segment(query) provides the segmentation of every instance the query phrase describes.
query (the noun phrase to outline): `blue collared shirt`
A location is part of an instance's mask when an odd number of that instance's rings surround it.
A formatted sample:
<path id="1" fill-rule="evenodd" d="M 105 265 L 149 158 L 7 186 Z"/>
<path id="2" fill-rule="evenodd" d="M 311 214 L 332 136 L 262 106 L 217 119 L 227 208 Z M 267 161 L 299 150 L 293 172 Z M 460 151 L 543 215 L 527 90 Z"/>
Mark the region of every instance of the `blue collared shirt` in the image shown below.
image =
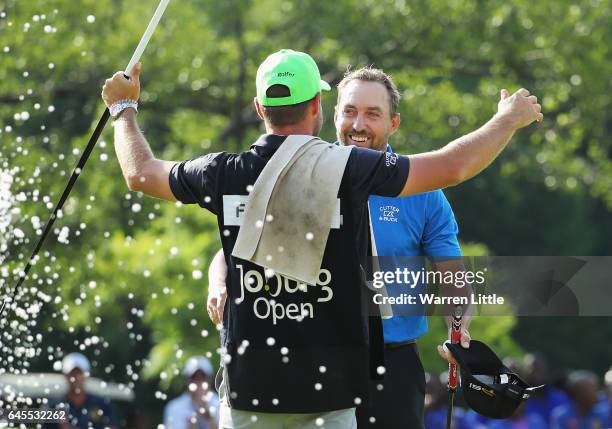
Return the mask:
<path id="1" fill-rule="evenodd" d="M 607 400 L 602 400 L 594 405 L 588 413 L 584 416 L 579 415 L 578 411 L 572 402 L 559 406 L 553 410 L 551 418 L 551 429 L 600 429 L 609 428 L 612 423 L 610 420 L 610 407 Z"/>
<path id="2" fill-rule="evenodd" d="M 388 257 L 396 256 L 401 257 L 417 256 L 436 257 L 461 257 L 461 250 L 457 239 L 458 227 L 449 203 L 441 190 L 399 198 L 375 196 L 369 197 L 370 212 L 378 255 Z M 383 326 L 385 343 L 396 343 L 417 339 L 428 330 L 427 318 L 421 310 L 417 316 L 395 316 L 390 319 L 383 320 Z M 393 296 L 399 293 L 416 293 L 424 290 L 422 284 L 412 288 L 401 286 L 389 288 L 389 295 Z M 394 314 L 406 314 L 405 309 L 394 309 Z M 388 144 L 387 151 L 392 153 L 392 148 Z M 418 270 L 422 267 L 411 267 Z M 390 268 L 380 267 L 384 270 Z"/>

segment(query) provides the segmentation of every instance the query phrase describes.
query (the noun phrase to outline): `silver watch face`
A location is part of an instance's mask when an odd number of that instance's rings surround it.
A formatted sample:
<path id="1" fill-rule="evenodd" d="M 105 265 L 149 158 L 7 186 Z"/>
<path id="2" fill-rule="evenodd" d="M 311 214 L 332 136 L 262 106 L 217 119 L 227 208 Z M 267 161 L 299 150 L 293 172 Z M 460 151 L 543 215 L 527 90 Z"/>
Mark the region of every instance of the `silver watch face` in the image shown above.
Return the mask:
<path id="1" fill-rule="evenodd" d="M 112 118 L 115 119 L 127 108 L 133 108 L 137 113 L 137 108 L 138 104 L 136 101 L 130 100 L 122 100 L 122 101 L 112 104 L 110 108 L 109 107 L 109 112 Z"/>

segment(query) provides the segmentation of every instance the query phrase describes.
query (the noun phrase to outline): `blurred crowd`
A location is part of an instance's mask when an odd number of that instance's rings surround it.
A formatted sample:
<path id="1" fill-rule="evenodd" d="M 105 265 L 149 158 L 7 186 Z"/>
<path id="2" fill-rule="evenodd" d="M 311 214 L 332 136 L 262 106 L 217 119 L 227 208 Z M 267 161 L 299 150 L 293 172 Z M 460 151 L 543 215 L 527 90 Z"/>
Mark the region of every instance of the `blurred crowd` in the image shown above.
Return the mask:
<path id="1" fill-rule="evenodd" d="M 504 364 L 532 386 L 545 386 L 521 404 L 512 418 L 501 420 L 490 419 L 478 414 L 467 407 L 459 390 L 454 399 L 452 429 L 599 429 L 612 428 L 612 366 L 602 380 L 595 374 L 586 370 L 571 371 L 559 378 L 553 377 L 548 364 L 541 354 L 528 354 L 522 361 L 506 360 Z M 124 421 L 118 418 L 114 404 L 108 399 L 87 391 L 86 382 L 91 370 L 89 360 L 81 353 L 70 353 L 63 360 L 61 369 L 66 379 L 67 389 L 63 397 L 48 401 L 50 408 L 67 410 L 68 419 L 64 422 L 45 426 L 59 429 L 86 428 L 133 428 L 160 427 L 149 420 L 146 415 L 133 416 Z M 204 356 L 191 356 L 183 367 L 184 393 L 166 403 L 163 414 L 163 428 L 168 429 L 218 429 L 219 398 L 214 388 L 214 369 L 210 361 Z M 425 429 L 446 429 L 449 396 L 447 388 L 447 372 L 437 375 L 426 373 Z"/>
<path id="2" fill-rule="evenodd" d="M 528 354 L 522 362 L 511 360 L 504 361 L 505 365 L 533 386 L 546 385 L 543 389 L 536 392 L 519 407 L 512 418 L 503 420 L 489 419 L 476 413 L 463 404 L 461 394 L 455 395 L 452 428 L 457 429 L 596 429 L 612 428 L 612 366 L 602 380 L 595 374 L 586 370 L 578 370 L 572 371 L 557 379 L 552 377 L 548 364 L 542 354 Z M 427 374 L 425 424 L 426 429 L 446 429 L 449 395 L 447 388 L 447 372 L 439 375 Z"/>
<path id="3" fill-rule="evenodd" d="M 123 425 L 118 419 L 115 406 L 109 399 L 97 395 L 87 390 L 86 381 L 90 374 L 91 368 L 89 361 L 82 353 L 70 353 L 62 360 L 62 372 L 66 378 L 68 388 L 64 397 L 49 401 L 48 408 L 66 411 L 66 421 L 44 425 L 54 429 L 117 429 L 121 427 L 142 429 L 150 426 L 147 416 L 140 414 L 132 414 Z M 186 361 L 183 371 L 185 389 L 182 394 L 168 402 L 164 407 L 163 424 L 166 429 L 218 429 L 219 398 L 214 389 L 214 370 L 210 361 L 205 356 L 192 356 Z"/>

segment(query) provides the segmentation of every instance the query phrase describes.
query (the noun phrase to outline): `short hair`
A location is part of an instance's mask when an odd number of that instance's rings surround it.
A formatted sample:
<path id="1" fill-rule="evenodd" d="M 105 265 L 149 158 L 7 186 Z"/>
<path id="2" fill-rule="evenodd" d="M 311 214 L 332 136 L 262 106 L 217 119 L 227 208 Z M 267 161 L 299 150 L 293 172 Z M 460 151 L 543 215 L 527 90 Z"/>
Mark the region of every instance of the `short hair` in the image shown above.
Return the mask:
<path id="1" fill-rule="evenodd" d="M 262 106 L 264 117 L 271 125 L 276 126 L 294 125 L 302 121 L 306 115 L 307 109 L 314 98 L 297 104 L 290 105 L 274 106 Z M 276 84 L 267 89 L 266 96 L 270 98 L 280 98 L 290 96 L 290 92 L 288 87 L 284 85 Z"/>
<path id="2" fill-rule="evenodd" d="M 387 90 L 389 96 L 390 106 L 390 111 L 392 118 L 396 115 L 399 109 L 400 98 L 400 94 L 392 78 L 381 69 L 370 67 L 364 67 L 359 69 L 351 71 L 348 69 L 344 77 L 338 84 L 338 103 L 340 100 L 342 91 L 351 81 L 356 80 L 381 83 Z"/>
<path id="3" fill-rule="evenodd" d="M 578 384 L 585 382 L 590 382 L 598 386 L 599 384 L 599 380 L 596 374 L 590 371 L 586 370 L 575 370 L 568 375 L 566 385 L 568 390 L 571 397 L 575 399 L 576 395 L 576 388 Z"/>

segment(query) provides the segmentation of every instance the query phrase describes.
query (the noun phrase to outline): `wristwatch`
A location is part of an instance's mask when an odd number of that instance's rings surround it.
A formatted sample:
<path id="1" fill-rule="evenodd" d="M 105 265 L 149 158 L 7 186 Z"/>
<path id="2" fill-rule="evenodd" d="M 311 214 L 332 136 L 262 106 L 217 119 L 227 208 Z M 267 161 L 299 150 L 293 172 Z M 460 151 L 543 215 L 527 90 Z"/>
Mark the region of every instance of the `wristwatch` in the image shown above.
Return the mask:
<path id="1" fill-rule="evenodd" d="M 109 109 L 110 114 L 113 119 L 117 119 L 123 111 L 127 108 L 133 108 L 138 113 L 138 102 L 134 100 L 124 99 L 126 100 L 121 100 L 111 105 Z"/>

